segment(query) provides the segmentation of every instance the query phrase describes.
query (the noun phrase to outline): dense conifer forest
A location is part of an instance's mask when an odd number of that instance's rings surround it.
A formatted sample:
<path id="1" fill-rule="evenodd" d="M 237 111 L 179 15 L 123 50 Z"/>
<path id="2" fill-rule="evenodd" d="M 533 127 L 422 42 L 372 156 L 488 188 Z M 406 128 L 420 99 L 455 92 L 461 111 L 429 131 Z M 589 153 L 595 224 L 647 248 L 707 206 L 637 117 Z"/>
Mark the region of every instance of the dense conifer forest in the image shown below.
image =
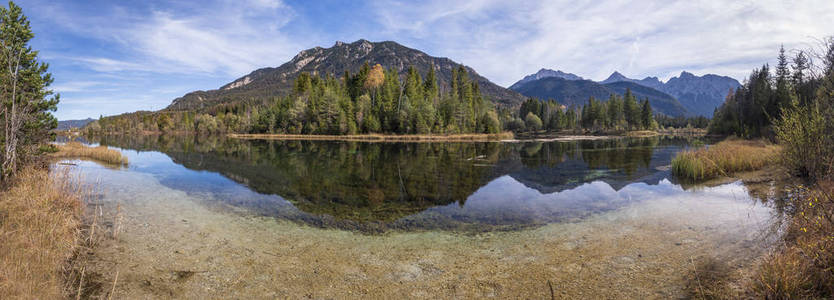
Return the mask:
<path id="1" fill-rule="evenodd" d="M 401 82 L 396 70 L 384 70 L 381 65 L 365 65 L 355 74 L 345 73 L 340 79 L 328 74 L 322 77 L 305 73 L 299 76 L 290 95 L 261 102 L 257 101 L 242 102 L 226 105 L 218 105 L 199 113 L 188 111 L 139 112 L 112 117 L 104 117 L 86 128 L 94 133 L 131 132 L 144 131 L 214 133 L 232 132 L 237 133 L 323 134 L 341 135 L 366 133 L 415 134 L 498 133 L 502 128 L 492 103 L 484 99 L 476 81 L 471 80 L 465 68 L 461 67 L 452 71 L 451 86 L 441 90 L 433 68 L 424 77 L 414 68 L 409 68 L 405 81 Z"/>

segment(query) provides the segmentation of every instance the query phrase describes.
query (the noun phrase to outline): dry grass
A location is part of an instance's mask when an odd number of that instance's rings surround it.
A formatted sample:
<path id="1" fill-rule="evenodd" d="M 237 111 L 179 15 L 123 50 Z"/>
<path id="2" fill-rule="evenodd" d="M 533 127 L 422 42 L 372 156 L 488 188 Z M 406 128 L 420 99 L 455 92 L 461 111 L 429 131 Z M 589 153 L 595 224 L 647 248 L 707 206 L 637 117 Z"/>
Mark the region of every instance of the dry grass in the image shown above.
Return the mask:
<path id="1" fill-rule="evenodd" d="M 13 299 L 56 299 L 66 297 L 64 277 L 66 264 L 80 243 L 80 231 L 83 192 L 77 178 L 73 178 L 68 172 L 50 172 L 44 169 L 28 168 L 19 173 L 7 190 L 0 192 L 0 251 L 0 298 Z"/>
<path id="2" fill-rule="evenodd" d="M 726 140 L 714 145 L 693 150 L 688 150 L 678 153 L 672 161 L 672 172 L 680 178 L 697 181 L 709 179 L 721 176 L 727 176 L 735 172 L 757 170 L 774 163 L 778 162 L 780 147 L 761 141 L 735 140 Z"/>
<path id="3" fill-rule="evenodd" d="M 649 130 L 643 130 L 639 131 L 628 131 L 625 135 L 629 137 L 650 137 L 659 135 L 658 132 Z"/>
<path id="4" fill-rule="evenodd" d="M 451 142 L 474 141 L 492 141 L 514 139 L 513 132 L 504 132 L 495 134 L 461 134 L 439 135 L 395 135 L 373 134 L 351 135 L 316 135 L 294 134 L 228 134 L 229 137 L 241 139 L 263 139 L 286 140 L 334 140 L 353 141 L 376 142 Z"/>
<path id="5" fill-rule="evenodd" d="M 78 142 L 71 142 L 61 145 L 57 145 L 58 152 L 51 154 L 53 157 L 66 158 L 70 158 L 91 159 L 97 161 L 120 166 L 128 164 L 128 159 L 116 150 L 110 149 L 104 146 L 93 147 L 87 146 Z"/>
<path id="6" fill-rule="evenodd" d="M 801 191 L 792 199 L 793 205 L 797 210 L 786 233 L 786 246 L 763 261 L 753 273 L 747 286 L 750 294 L 756 298 L 767 299 L 829 299 L 834 297 L 834 183 L 829 182 L 820 184 L 812 190 Z"/>
<path id="7" fill-rule="evenodd" d="M 666 128 L 657 130 L 658 134 L 666 135 L 681 136 L 703 136 L 707 135 L 707 130 L 702 128 Z"/>

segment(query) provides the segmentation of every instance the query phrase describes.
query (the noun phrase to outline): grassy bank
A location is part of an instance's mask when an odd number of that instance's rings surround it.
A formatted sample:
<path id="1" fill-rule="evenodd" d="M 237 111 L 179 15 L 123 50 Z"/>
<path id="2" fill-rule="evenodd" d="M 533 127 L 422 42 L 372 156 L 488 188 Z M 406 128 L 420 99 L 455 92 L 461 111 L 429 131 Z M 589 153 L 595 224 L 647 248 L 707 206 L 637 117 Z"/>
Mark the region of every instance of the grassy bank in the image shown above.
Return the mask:
<path id="1" fill-rule="evenodd" d="M 834 182 L 830 181 L 831 176 L 824 173 L 815 178 L 824 178 L 810 187 L 800 186 L 792 189 L 786 198 L 778 201 L 785 201 L 785 206 L 793 208 L 785 226 L 781 245 L 749 269 L 741 270 L 741 276 L 708 282 L 698 286 L 698 295 L 705 298 L 732 299 L 831 299 L 834 295 Z M 734 172 L 756 170 L 772 164 L 783 164 L 785 168 L 790 168 L 791 164 L 784 164 L 785 156 L 796 156 L 795 152 L 782 152 L 782 147 L 761 141 L 727 140 L 709 147 L 681 152 L 673 159 L 672 170 L 679 177 L 694 180 L 702 180 L 724 175 L 729 175 Z M 816 160 L 816 157 L 793 157 L 794 160 Z"/>
<path id="2" fill-rule="evenodd" d="M 62 145 L 56 145 L 57 149 L 57 152 L 50 154 L 54 157 L 61 158 L 68 158 L 91 159 L 97 161 L 114 165 L 128 165 L 128 158 L 124 156 L 119 151 L 108 148 L 104 146 L 93 147 L 87 146 L 78 142 L 70 142 Z"/>
<path id="3" fill-rule="evenodd" d="M 657 129 L 658 134 L 664 135 L 683 136 L 703 136 L 707 135 L 707 130 L 702 128 L 667 128 L 663 129 Z"/>
<path id="4" fill-rule="evenodd" d="M 796 210 L 786 224 L 780 245 L 769 254 L 763 257 L 751 267 L 740 270 L 738 277 L 723 270 L 717 270 L 717 279 L 701 281 L 693 295 L 705 299 L 832 299 L 834 295 L 834 182 L 819 183 L 812 188 L 800 187 L 785 201 Z M 706 275 L 709 279 L 710 273 L 705 271 Z"/>
<path id="5" fill-rule="evenodd" d="M 494 134 L 460 134 L 438 135 L 393 135 L 373 134 L 351 135 L 316 135 L 294 134 L 228 134 L 228 137 L 242 139 L 262 139 L 285 140 L 331 140 L 354 141 L 377 142 L 455 142 L 478 141 L 494 141 L 511 139 L 515 138 L 512 132 L 505 132 Z"/>
<path id="6" fill-rule="evenodd" d="M 757 298 L 768 299 L 831 299 L 834 295 L 834 182 L 824 182 L 811 189 L 801 188 L 790 201 L 796 212 L 786 230 L 784 247 L 761 262 L 751 275 L 746 286 L 750 294 Z"/>
<path id="7" fill-rule="evenodd" d="M 647 130 L 642 130 L 640 131 L 630 131 L 626 133 L 626 136 L 631 137 L 648 137 L 655 136 L 659 135 L 659 133 L 655 131 Z"/>
<path id="8" fill-rule="evenodd" d="M 709 179 L 721 176 L 727 176 L 735 172 L 748 171 L 760 169 L 770 164 L 778 162 L 780 147 L 761 141 L 735 140 L 726 140 L 711 146 L 680 152 L 672 161 L 672 172 L 679 178 L 696 181 Z"/>
<path id="9" fill-rule="evenodd" d="M 64 298 L 65 294 L 64 268 L 79 243 L 80 218 L 82 209 L 81 204 L 83 192 L 75 179 L 66 172 L 50 172 L 44 169 L 28 168 L 17 175 L 9 184 L 7 189 L 0 191 L 0 250 L 0 298 L 15 299 L 55 299 Z"/>

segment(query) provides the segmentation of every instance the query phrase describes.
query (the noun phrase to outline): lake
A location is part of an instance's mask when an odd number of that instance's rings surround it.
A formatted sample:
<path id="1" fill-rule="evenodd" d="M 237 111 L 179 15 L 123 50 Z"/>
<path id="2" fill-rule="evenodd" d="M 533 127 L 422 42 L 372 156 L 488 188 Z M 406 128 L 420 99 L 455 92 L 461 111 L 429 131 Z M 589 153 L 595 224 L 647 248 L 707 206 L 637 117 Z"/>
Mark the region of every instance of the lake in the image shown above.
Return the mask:
<path id="1" fill-rule="evenodd" d="M 131 297 L 260 297 L 363 298 L 394 297 L 437 298 L 459 297 L 668 298 L 686 297 L 701 268 L 723 266 L 733 269 L 750 263 L 765 251 L 777 236 L 782 212 L 768 199 L 778 187 L 768 183 L 754 187 L 735 180 L 703 187 L 679 183 L 670 173 L 669 165 L 676 152 L 691 145 L 711 142 L 693 138 L 661 137 L 542 142 L 423 143 L 377 143 L 330 141 L 276 141 L 176 136 L 104 136 L 92 141 L 119 149 L 131 160 L 128 168 L 113 168 L 89 162 L 73 161 L 85 180 L 97 183 L 98 205 L 113 221 L 104 225 L 122 228 L 116 238 L 107 240 L 95 250 L 97 272 L 105 281 L 120 270 L 119 294 Z"/>

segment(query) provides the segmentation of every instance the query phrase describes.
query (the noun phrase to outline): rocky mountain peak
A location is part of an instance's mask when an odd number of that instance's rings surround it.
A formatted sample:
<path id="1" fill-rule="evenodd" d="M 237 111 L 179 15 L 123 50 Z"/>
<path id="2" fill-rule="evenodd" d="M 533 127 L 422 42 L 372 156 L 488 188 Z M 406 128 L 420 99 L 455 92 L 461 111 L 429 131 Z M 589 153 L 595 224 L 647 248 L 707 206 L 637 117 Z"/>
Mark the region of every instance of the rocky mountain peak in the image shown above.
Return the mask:
<path id="1" fill-rule="evenodd" d="M 683 79 L 692 79 L 696 77 L 695 75 L 686 71 L 682 71 L 680 75 L 680 78 Z"/>
<path id="2" fill-rule="evenodd" d="M 617 71 L 614 71 L 608 78 L 602 81 L 602 83 L 610 83 L 622 81 L 631 81 L 633 80 L 629 78 Z"/>
<path id="3" fill-rule="evenodd" d="M 527 75 L 522 79 L 511 86 L 510 88 L 518 87 L 522 84 L 539 79 L 551 77 L 555 77 L 567 80 L 583 80 L 583 78 L 574 74 L 564 72 L 560 70 L 554 70 L 545 68 L 541 68 L 540 70 L 533 74 Z"/>
<path id="4" fill-rule="evenodd" d="M 338 41 L 329 48 L 316 47 L 300 51 L 293 59 L 277 67 L 269 67 L 256 70 L 229 83 L 216 90 L 192 92 L 174 100 L 167 110 L 200 110 L 222 103 L 238 101 L 245 99 L 269 98 L 286 95 L 292 90 L 294 80 L 303 72 L 311 74 L 340 76 L 346 72 L 358 72 L 365 63 L 382 65 L 383 68 L 396 70 L 404 77 L 409 67 L 413 66 L 422 74 L 426 74 L 430 68 L 435 68 L 438 83 L 441 87 L 450 85 L 452 70 L 462 65 L 447 58 L 431 56 L 416 49 L 410 48 L 392 41 L 372 42 L 362 39 L 349 43 Z M 469 73 L 469 77 L 479 83 L 481 92 L 489 99 L 502 106 L 511 107 L 517 106 L 525 99 L 522 95 L 494 84 L 471 68 L 464 66 Z"/>

